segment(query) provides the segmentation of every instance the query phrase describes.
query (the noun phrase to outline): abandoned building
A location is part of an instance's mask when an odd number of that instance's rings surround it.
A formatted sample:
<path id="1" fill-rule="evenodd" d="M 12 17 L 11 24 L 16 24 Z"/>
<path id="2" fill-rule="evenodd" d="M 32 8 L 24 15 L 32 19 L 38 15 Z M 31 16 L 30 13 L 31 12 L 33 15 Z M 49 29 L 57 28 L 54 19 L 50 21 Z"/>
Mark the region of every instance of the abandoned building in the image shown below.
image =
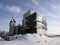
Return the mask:
<path id="1" fill-rule="evenodd" d="M 24 34 L 29 33 L 39 33 L 46 34 L 47 26 L 46 19 L 42 17 L 36 12 L 35 12 L 32 10 L 28 10 L 23 16 L 22 25 L 16 25 L 16 22 L 14 18 L 12 17 L 11 21 L 10 22 L 10 26 L 9 35 Z"/>
<path id="2" fill-rule="evenodd" d="M 9 33 L 8 35 L 12 35 L 21 34 L 22 33 L 21 29 L 22 31 L 22 26 L 20 24 L 16 25 L 16 22 L 14 18 L 12 16 L 12 18 L 9 24 L 10 24 L 9 28 L 10 26 Z"/>
<path id="3" fill-rule="evenodd" d="M 32 11 L 34 10 L 28 10 L 23 16 L 22 27 L 23 25 L 24 33 L 41 33 L 46 34 L 47 26 L 46 19 L 45 19 L 38 14 L 39 13 Z"/>

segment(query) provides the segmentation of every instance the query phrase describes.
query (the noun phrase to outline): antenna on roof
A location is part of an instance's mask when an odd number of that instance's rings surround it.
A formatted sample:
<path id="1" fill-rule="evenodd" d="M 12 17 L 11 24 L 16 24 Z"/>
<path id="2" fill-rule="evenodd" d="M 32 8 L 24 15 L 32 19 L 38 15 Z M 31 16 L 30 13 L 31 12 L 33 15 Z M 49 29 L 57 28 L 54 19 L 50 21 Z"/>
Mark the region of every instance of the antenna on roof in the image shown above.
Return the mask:
<path id="1" fill-rule="evenodd" d="M 13 20 L 13 15 L 12 18 Z"/>

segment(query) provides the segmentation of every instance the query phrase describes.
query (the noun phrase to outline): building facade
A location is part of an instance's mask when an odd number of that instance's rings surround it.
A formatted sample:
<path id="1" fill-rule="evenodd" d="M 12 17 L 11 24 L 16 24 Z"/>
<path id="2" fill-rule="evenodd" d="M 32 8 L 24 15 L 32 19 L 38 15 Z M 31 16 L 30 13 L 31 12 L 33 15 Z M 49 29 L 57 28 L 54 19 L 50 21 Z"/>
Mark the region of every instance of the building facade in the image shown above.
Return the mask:
<path id="1" fill-rule="evenodd" d="M 21 23 L 20 25 L 19 23 L 16 27 L 16 31 L 17 29 L 16 34 L 23 34 L 23 31 Z"/>
<path id="2" fill-rule="evenodd" d="M 14 18 L 12 16 L 12 18 L 9 24 L 10 24 L 9 28 L 10 27 L 9 31 L 9 35 L 13 35 L 16 34 L 16 22 Z"/>
<path id="3" fill-rule="evenodd" d="M 14 18 L 12 16 L 12 18 L 9 24 L 10 24 L 9 28 L 10 26 L 9 32 L 9 36 L 20 34 L 22 34 L 22 27 L 19 23 L 19 25 L 16 25 L 16 22 Z"/>
<path id="4" fill-rule="evenodd" d="M 30 10 L 26 12 L 23 17 L 23 19 L 22 23 L 23 21 L 22 25 L 24 30 L 24 33 L 39 33 L 46 34 L 47 26 L 46 20 L 42 17 L 41 17 L 35 12 L 31 10 Z"/>

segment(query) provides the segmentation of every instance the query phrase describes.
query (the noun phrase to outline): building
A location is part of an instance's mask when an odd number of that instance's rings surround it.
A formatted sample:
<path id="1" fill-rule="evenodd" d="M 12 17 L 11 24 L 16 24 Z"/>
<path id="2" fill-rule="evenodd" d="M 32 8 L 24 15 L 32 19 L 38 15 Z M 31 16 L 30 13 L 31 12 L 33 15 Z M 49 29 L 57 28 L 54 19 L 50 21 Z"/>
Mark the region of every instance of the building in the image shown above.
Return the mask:
<path id="1" fill-rule="evenodd" d="M 9 35 L 13 35 L 16 34 L 16 22 L 14 18 L 12 16 L 12 18 L 9 24 L 10 24 L 9 28 L 10 27 L 9 31 Z"/>
<path id="2" fill-rule="evenodd" d="M 46 19 L 38 14 L 39 13 L 32 11 L 34 10 L 28 10 L 23 16 L 22 25 L 18 24 L 17 26 L 16 23 L 16 22 L 14 18 L 12 17 L 11 21 L 10 22 L 10 26 L 9 35 L 24 34 L 29 33 L 35 33 L 46 34 L 47 28 L 47 26 Z"/>
<path id="3" fill-rule="evenodd" d="M 20 25 L 19 23 L 16 27 L 17 32 L 15 33 L 18 34 L 23 34 L 23 31 L 21 23 Z"/>
<path id="4" fill-rule="evenodd" d="M 23 16 L 22 27 L 23 25 L 24 33 L 39 33 L 46 34 L 47 26 L 46 19 L 44 19 L 43 17 L 39 17 L 41 16 L 39 15 L 35 12 L 32 10 L 28 10 Z"/>
<path id="5" fill-rule="evenodd" d="M 16 21 L 12 16 L 12 18 L 9 24 L 10 25 L 9 28 L 10 26 L 9 31 L 9 36 L 21 34 L 23 34 L 22 27 L 23 26 L 19 24 L 17 25 L 16 26 Z"/>

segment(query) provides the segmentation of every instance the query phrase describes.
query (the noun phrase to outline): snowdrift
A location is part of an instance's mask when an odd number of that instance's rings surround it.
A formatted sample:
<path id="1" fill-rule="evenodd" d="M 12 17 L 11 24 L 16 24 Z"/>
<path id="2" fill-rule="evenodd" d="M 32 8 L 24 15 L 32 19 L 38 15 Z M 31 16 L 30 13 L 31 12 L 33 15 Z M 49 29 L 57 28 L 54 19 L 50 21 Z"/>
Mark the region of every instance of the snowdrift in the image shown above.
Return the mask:
<path id="1" fill-rule="evenodd" d="M 9 35 L 10 41 L 0 41 L 0 44 L 3 45 L 59 45 L 60 43 L 60 38 L 57 37 L 57 38 L 48 37 L 44 35 L 38 34 L 32 33 L 34 34 L 30 34 L 20 35 L 10 36 Z"/>

